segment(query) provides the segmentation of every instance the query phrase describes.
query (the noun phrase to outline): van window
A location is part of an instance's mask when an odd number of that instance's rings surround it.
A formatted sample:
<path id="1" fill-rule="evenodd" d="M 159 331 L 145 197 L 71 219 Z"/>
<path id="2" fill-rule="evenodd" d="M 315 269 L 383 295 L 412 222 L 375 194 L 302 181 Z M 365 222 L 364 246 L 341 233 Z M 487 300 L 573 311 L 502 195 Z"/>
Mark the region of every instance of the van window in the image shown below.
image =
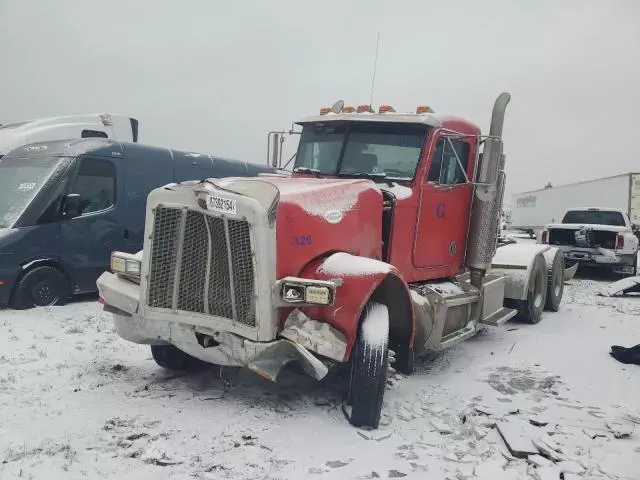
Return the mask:
<path id="1" fill-rule="evenodd" d="M 81 138 L 108 138 L 108 136 L 105 132 L 101 131 L 93 130 L 82 130 L 81 134 Z"/>
<path id="2" fill-rule="evenodd" d="M 427 181 L 445 185 L 466 184 L 465 176 L 460 166 L 461 162 L 464 172 L 468 172 L 469 155 L 470 147 L 468 143 L 453 139 L 441 139 L 437 143 L 429 172 Z"/>
<path id="3" fill-rule="evenodd" d="M 89 158 L 83 158 L 71 193 L 79 194 L 81 198 L 81 214 L 86 214 L 107 209 L 111 207 L 115 204 L 116 196 L 116 172 L 114 164 L 110 161 L 103 159 Z"/>

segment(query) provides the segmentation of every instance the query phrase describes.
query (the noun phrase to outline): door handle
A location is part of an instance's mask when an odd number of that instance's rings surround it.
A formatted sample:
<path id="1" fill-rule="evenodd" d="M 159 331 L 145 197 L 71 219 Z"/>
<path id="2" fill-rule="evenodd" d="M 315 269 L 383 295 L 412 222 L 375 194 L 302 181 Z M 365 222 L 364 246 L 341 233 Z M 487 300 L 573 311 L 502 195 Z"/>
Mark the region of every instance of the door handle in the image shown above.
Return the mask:
<path id="1" fill-rule="evenodd" d="M 123 228 L 123 235 L 124 239 L 128 239 L 129 237 L 129 230 L 125 228 L 124 230 Z"/>

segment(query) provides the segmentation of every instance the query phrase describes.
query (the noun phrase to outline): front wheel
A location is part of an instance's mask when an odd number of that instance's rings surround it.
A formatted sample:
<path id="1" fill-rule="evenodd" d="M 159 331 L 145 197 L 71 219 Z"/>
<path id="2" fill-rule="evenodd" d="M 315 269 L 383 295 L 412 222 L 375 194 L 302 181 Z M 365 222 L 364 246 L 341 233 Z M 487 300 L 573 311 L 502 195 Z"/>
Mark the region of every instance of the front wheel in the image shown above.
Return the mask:
<path id="1" fill-rule="evenodd" d="M 348 401 L 351 406 L 350 422 L 353 426 L 374 429 L 378 428 L 387 380 L 388 359 L 389 322 L 388 306 L 374 302 L 370 302 L 366 305 L 356 342 L 351 356 Z"/>
<path id="2" fill-rule="evenodd" d="M 166 369 L 173 370 L 194 370 L 203 368 L 209 364 L 189 355 L 176 347 L 172 345 L 151 345 L 151 351 L 154 361 L 160 366 Z"/>
<path id="3" fill-rule="evenodd" d="M 60 271 L 54 267 L 49 265 L 35 267 L 25 273 L 16 285 L 12 300 L 12 306 L 17 309 L 28 309 L 36 307 L 59 305 L 63 305 L 66 301 L 70 293 L 70 286 L 67 277 Z"/>

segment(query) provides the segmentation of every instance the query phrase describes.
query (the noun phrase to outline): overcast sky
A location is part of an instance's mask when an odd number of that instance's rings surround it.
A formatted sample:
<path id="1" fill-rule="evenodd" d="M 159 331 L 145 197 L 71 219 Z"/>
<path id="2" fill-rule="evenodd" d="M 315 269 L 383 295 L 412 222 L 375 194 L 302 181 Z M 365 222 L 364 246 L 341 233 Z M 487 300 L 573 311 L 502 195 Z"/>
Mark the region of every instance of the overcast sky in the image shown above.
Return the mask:
<path id="1" fill-rule="evenodd" d="M 494 98 L 504 89 L 512 93 L 504 133 L 509 192 L 540 188 L 549 180 L 556 185 L 640 169 L 640 0 L 535 0 L 384 1 L 374 0 L 270 1 L 67 0 L 61 1 L 0 0 L 0 123 L 53 115 L 106 111 L 133 115 L 140 120 L 140 142 L 223 155 L 258 162 L 266 162 L 266 137 L 269 130 L 287 128 L 295 121 L 340 98 L 353 105 L 368 103 L 377 32 L 382 36 L 373 104 L 390 103 L 398 110 L 411 111 L 424 102 L 438 111 L 467 117 L 486 130 Z"/>

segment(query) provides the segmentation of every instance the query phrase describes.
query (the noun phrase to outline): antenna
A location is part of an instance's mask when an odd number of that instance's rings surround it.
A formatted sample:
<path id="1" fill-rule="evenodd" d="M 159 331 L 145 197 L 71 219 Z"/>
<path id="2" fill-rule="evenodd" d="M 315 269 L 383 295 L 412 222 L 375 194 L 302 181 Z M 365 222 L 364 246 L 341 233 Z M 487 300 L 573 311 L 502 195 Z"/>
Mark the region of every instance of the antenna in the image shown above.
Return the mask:
<path id="1" fill-rule="evenodd" d="M 374 64 L 371 87 L 370 96 L 370 108 L 372 105 L 373 101 L 374 89 L 376 72 L 377 68 L 377 64 L 379 48 L 380 37 L 380 33 L 378 31 L 377 37 L 376 48 Z"/>

